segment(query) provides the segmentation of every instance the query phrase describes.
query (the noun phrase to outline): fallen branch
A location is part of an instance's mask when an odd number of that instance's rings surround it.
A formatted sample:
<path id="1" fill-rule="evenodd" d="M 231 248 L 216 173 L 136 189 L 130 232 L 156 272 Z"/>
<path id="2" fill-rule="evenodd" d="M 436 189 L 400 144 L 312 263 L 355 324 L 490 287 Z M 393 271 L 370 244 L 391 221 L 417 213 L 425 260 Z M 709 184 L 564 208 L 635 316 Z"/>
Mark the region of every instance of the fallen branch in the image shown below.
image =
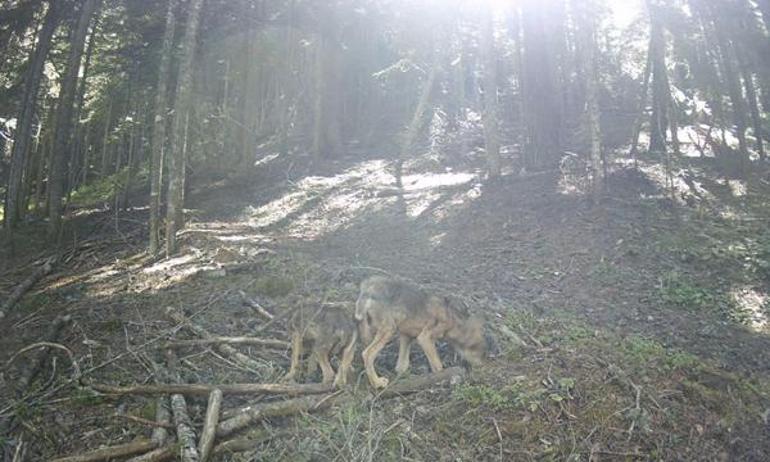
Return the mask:
<path id="1" fill-rule="evenodd" d="M 209 394 L 209 397 L 205 421 L 198 447 L 200 455 L 201 462 L 206 462 L 210 455 L 214 444 L 216 429 L 219 422 L 220 415 L 220 411 L 223 395 L 222 390 L 216 389 Z"/>
<path id="2" fill-rule="evenodd" d="M 55 459 L 51 462 L 94 462 L 110 460 L 142 453 L 152 450 L 157 446 L 150 440 L 143 439 L 119 445 L 101 448 L 84 454 L 71 456 Z"/>
<path id="3" fill-rule="evenodd" d="M 183 348 L 187 347 L 211 345 L 222 344 L 251 345 L 287 349 L 290 347 L 290 343 L 286 341 L 275 339 L 266 339 L 254 337 L 224 337 L 214 336 L 209 338 L 192 340 L 170 341 L 165 344 L 163 348 Z"/>
<path id="4" fill-rule="evenodd" d="M 274 435 L 266 435 L 256 438 L 244 438 L 228 440 L 218 444 L 213 449 L 212 454 L 217 455 L 230 454 L 252 450 L 258 445 L 274 439 L 280 437 L 281 433 Z M 178 448 L 174 445 L 168 445 L 163 447 L 149 452 L 145 454 L 128 460 L 127 462 L 163 462 L 171 460 L 176 456 Z"/>
<path id="5" fill-rule="evenodd" d="M 80 377 L 80 370 L 77 361 L 75 360 L 73 352 L 65 346 L 58 343 L 44 341 L 42 342 L 38 342 L 27 346 L 16 352 L 6 363 L 6 369 L 21 355 L 29 351 L 39 348 L 44 348 L 46 349 L 51 348 L 58 349 L 65 352 L 73 367 L 74 372 L 73 373 L 74 377 Z"/>
<path id="6" fill-rule="evenodd" d="M 17 353 L 8 361 L 9 366 L 17 356 L 30 349 L 42 347 L 33 358 L 30 362 L 30 366 L 23 372 L 21 377 L 18 382 L 17 395 L 21 401 L 27 401 L 33 394 L 28 389 L 43 368 L 47 360 L 51 346 L 56 345 L 56 349 L 60 347 L 67 351 L 75 371 L 73 381 L 78 379 L 80 372 L 74 359 L 71 352 L 64 347 L 55 343 L 64 327 L 72 320 L 69 315 L 56 317 L 45 336 L 43 341 L 26 348 Z M 19 422 L 15 415 L 11 415 L 6 421 L 0 421 L 0 439 L 8 436 L 16 430 Z"/>
<path id="7" fill-rule="evenodd" d="M 459 367 L 452 367 L 438 372 L 418 376 L 414 376 L 394 382 L 383 390 L 379 392 L 377 396 L 385 399 L 415 393 L 440 384 L 447 381 L 454 383 L 461 380 L 465 377 L 466 373 L 464 369 Z"/>
<path id="8" fill-rule="evenodd" d="M 180 457 L 183 462 L 199 462 L 199 455 L 196 444 L 195 435 L 190 417 L 187 411 L 187 406 L 183 394 L 171 394 L 171 408 L 174 421 L 176 425 L 176 431 L 178 443 L 180 447 Z M 179 380 L 179 376 L 176 367 L 177 363 L 177 359 L 171 350 L 167 350 L 166 354 L 167 358 L 167 370 L 170 377 L 175 380 Z"/>
<path id="9" fill-rule="evenodd" d="M 252 370 L 258 370 L 261 366 L 258 362 L 241 353 L 231 346 L 224 344 L 219 344 L 216 349 L 222 354 L 229 357 L 236 362 L 243 366 Z M 205 329 L 192 323 L 192 321 L 183 314 L 170 306 L 167 310 L 168 315 L 176 322 L 184 325 L 195 334 L 205 339 L 209 339 L 215 337 Z"/>
<path id="10" fill-rule="evenodd" d="M 292 415 L 307 412 L 314 412 L 323 409 L 329 408 L 344 396 L 348 397 L 350 396 L 339 393 L 304 397 L 261 404 L 251 405 L 244 407 L 232 417 L 219 423 L 216 432 L 217 437 L 222 438 L 227 436 L 265 418 Z"/>
<path id="11" fill-rule="evenodd" d="M 168 438 L 168 432 L 165 428 L 173 428 L 170 423 L 171 419 L 171 414 L 170 412 L 168 398 L 164 396 L 159 396 L 156 400 L 156 412 L 155 421 L 158 425 L 153 431 L 151 439 L 159 446 L 157 447 L 163 446 L 166 442 Z"/>
<path id="12" fill-rule="evenodd" d="M 35 379 L 43 367 L 48 357 L 51 345 L 55 344 L 62 330 L 71 320 L 70 316 L 68 315 L 55 318 L 46 335 L 43 342 L 38 343 L 46 346 L 40 350 L 35 358 L 31 361 L 31 366 L 19 381 L 19 390 L 26 390 Z M 74 360 L 71 351 L 67 350 L 66 347 L 62 347 L 68 354 L 77 372 L 77 364 Z M 22 352 L 27 350 L 25 348 Z M 10 363 L 13 358 L 8 362 Z"/>
<path id="13" fill-rule="evenodd" d="M 183 395 L 179 394 L 175 394 L 171 396 L 171 406 L 173 415 L 177 430 L 177 436 L 180 447 L 180 454 L 182 462 L 197 462 L 199 459 L 199 454 L 196 446 L 195 437 L 195 433 L 193 429 L 191 420 L 187 411 L 186 403 Z"/>
<path id="14" fill-rule="evenodd" d="M 275 316 L 269 312 L 257 302 L 246 295 L 244 291 L 239 291 L 240 295 L 246 304 L 256 311 L 255 312 L 269 320 L 273 320 Z"/>
<path id="15" fill-rule="evenodd" d="M 127 414 L 121 414 L 117 413 L 113 416 L 121 418 L 140 424 L 163 429 L 172 429 L 175 427 L 169 423 L 146 419 L 139 417 Z"/>
<path id="16" fill-rule="evenodd" d="M 283 394 L 293 396 L 326 393 L 333 391 L 333 386 L 329 384 L 260 384 L 244 383 L 242 384 L 169 384 L 118 386 L 102 384 L 89 384 L 90 387 L 96 391 L 107 394 L 122 395 L 130 394 L 141 395 L 174 394 L 201 396 L 206 396 L 216 389 L 220 389 L 225 395 L 272 394 Z"/>
<path id="17" fill-rule="evenodd" d="M 48 259 L 39 267 L 26 279 L 14 289 L 5 301 L 0 308 L 0 320 L 4 318 L 6 315 L 15 305 L 38 281 L 52 272 L 56 259 L 52 257 Z"/>
<path id="18" fill-rule="evenodd" d="M 162 462 L 170 460 L 176 455 L 177 448 L 176 445 L 169 445 L 153 450 L 144 454 L 127 460 L 126 462 Z"/>

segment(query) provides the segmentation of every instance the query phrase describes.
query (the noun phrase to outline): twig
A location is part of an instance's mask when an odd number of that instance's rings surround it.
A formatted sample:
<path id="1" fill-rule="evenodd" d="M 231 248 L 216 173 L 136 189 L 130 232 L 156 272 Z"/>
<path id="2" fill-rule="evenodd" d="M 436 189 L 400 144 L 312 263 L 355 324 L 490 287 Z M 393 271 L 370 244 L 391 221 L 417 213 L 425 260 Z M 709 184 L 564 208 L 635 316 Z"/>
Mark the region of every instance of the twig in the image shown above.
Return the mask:
<path id="1" fill-rule="evenodd" d="M 501 431 L 498 424 L 497 420 L 493 417 L 492 420 L 493 423 L 495 428 L 499 443 L 500 453 L 500 459 L 502 462 L 503 458 L 503 439 Z"/>

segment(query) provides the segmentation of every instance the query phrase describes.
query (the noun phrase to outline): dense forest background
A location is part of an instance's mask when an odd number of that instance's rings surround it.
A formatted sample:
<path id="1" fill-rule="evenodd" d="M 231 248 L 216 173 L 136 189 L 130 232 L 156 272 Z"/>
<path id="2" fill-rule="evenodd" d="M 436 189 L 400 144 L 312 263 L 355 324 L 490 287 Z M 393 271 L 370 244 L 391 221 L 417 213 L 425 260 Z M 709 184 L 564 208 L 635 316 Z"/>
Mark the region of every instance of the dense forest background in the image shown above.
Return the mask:
<path id="1" fill-rule="evenodd" d="M 132 188 L 151 191 L 151 249 L 158 249 L 161 204 L 166 217 L 165 243 L 172 254 L 187 183 L 228 177 L 274 154 L 311 157 L 317 167 L 352 153 L 377 152 L 392 156 L 397 167 L 428 149 L 440 159 L 459 161 L 480 149 L 486 158 L 488 176 L 495 179 L 504 169 L 531 172 L 556 167 L 567 156 L 581 165 L 577 174 L 587 179 L 596 200 L 602 195 L 604 175 L 616 159 L 655 158 L 672 182 L 676 174 L 673 162 L 684 156 L 716 157 L 730 175 L 747 178 L 754 163 L 764 161 L 770 90 L 767 28 L 770 6 L 764 1 L 706 1 L 590 2 L 502 2 L 424 1 L 260 2 L 66 1 L 6 1 L 2 13 L 2 85 L 4 228 L 9 233 L 26 221 L 47 217 L 52 237 L 61 233 L 61 219 L 75 199 L 98 187 L 116 190 L 116 208 L 128 207 Z"/>
<path id="2" fill-rule="evenodd" d="M 251 431 L 236 454 L 220 448 L 220 460 L 765 460 L 770 452 L 770 286 L 770 175 L 766 151 L 770 136 L 770 0 L 7 0 L 0 2 L 0 289 L 0 362 L 0 446 L 6 460 L 40 460 L 138 441 L 155 418 L 163 422 L 164 398 L 127 397 L 85 382 L 273 383 L 282 375 L 287 356 L 255 347 L 210 347 L 181 356 L 176 376 L 159 373 L 154 347 L 185 332 L 194 339 L 228 335 L 286 336 L 280 313 L 299 303 L 352 303 L 361 279 L 371 273 L 395 274 L 456 298 L 485 317 L 502 348 L 501 355 L 460 386 L 425 391 L 386 403 L 378 397 L 334 403 L 336 412 L 315 415 L 324 394 L 299 417 L 269 419 Z M 155 434 L 135 451 L 156 449 L 160 461 L 176 453 Z M 202 427 L 206 406 L 188 397 L 193 428 Z"/>

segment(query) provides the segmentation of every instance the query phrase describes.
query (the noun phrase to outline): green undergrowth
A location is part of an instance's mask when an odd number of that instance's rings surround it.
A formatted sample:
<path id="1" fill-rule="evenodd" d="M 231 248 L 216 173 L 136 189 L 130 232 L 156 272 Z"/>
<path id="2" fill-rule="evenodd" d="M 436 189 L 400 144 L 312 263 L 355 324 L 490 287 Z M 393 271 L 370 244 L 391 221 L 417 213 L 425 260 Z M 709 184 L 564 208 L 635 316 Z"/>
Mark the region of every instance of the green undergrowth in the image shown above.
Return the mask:
<path id="1" fill-rule="evenodd" d="M 70 199 L 72 203 L 82 207 L 94 206 L 114 199 L 116 193 L 124 189 L 128 183 L 130 175 L 129 168 L 124 166 L 119 172 L 91 181 L 72 192 Z M 149 180 L 149 170 L 144 166 L 133 172 L 131 179 L 131 189 L 144 190 Z"/>
<path id="2" fill-rule="evenodd" d="M 291 445 L 278 439 L 264 445 L 247 460 L 315 460 L 331 453 L 339 460 L 500 460 L 519 460 L 571 461 L 589 460 L 590 454 L 623 454 L 640 460 L 710 460 L 714 454 L 727 454 L 740 461 L 741 455 L 768 446 L 764 441 L 762 411 L 770 406 L 770 383 L 766 377 L 744 377 L 727 371 L 710 361 L 642 335 L 622 335 L 591 326 L 563 312 L 543 317 L 519 310 L 504 318 L 504 325 L 527 343 L 527 347 L 501 339 L 504 355 L 472 371 L 465 381 L 448 389 L 435 389 L 395 399 L 381 400 L 368 393 L 365 386 L 355 388 L 355 399 L 347 400 L 332 412 L 306 415 L 291 421 Z M 414 352 L 413 361 L 424 361 L 422 353 Z M 381 364 L 381 372 L 392 377 L 394 373 Z M 734 436 L 741 435 L 741 444 Z"/>

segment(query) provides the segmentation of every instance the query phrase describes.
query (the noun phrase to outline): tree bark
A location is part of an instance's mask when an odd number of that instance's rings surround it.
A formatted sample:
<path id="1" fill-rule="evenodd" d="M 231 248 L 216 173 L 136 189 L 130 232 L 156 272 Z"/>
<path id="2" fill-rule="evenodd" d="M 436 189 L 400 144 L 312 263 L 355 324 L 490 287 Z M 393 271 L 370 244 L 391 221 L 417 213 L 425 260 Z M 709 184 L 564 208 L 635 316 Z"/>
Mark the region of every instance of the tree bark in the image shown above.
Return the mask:
<path id="1" fill-rule="evenodd" d="M 11 156 L 11 162 L 4 208 L 4 227 L 10 233 L 16 227 L 19 217 L 19 209 L 21 202 L 20 192 L 24 173 L 25 158 L 29 150 L 29 142 L 32 132 L 32 125 L 37 105 L 37 100 L 45 62 L 52 45 L 52 38 L 61 18 L 62 1 L 51 1 L 46 15 L 43 26 L 38 37 L 38 41 L 25 78 L 24 91 L 22 98 L 21 112 L 18 118 L 18 127 L 15 133 Z"/>
<path id="2" fill-rule="evenodd" d="M 67 162 L 70 156 L 73 125 L 73 116 L 75 99 L 81 60 L 83 54 L 88 27 L 94 14 L 100 5 L 101 0 L 83 0 L 72 36 L 68 60 L 61 87 L 54 140 L 54 147 L 56 151 L 52 157 L 51 168 L 49 174 L 49 238 L 58 239 L 61 225 L 63 207 L 62 203 Z"/>
<path id="3" fill-rule="evenodd" d="M 182 227 L 185 183 L 186 157 L 185 145 L 186 141 L 187 123 L 189 115 L 192 95 L 192 66 L 195 53 L 201 9 L 204 0 L 190 0 L 185 34 L 182 40 L 174 113 L 174 122 L 170 140 L 169 150 L 170 156 L 169 174 L 170 180 L 167 201 L 166 228 L 166 256 L 176 254 L 177 249 L 176 232 Z"/>
<path id="4" fill-rule="evenodd" d="M 500 146 L 498 120 L 497 69 L 497 63 L 494 40 L 494 16 L 491 8 L 484 8 L 481 29 L 481 53 L 484 64 L 483 78 L 484 88 L 483 100 L 484 104 L 483 120 L 487 161 L 489 177 L 493 179 L 499 177 L 501 172 Z"/>

